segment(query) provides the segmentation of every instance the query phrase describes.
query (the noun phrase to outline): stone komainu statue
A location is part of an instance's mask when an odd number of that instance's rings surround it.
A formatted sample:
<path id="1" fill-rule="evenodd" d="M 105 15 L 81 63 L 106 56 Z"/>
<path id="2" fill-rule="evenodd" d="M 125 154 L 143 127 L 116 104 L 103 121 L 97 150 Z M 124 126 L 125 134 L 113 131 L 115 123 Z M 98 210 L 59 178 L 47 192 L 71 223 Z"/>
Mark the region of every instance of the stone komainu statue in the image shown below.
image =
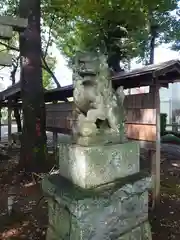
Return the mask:
<path id="1" fill-rule="evenodd" d="M 74 89 L 74 94 L 73 92 L 75 106 L 76 118 L 76 122 L 73 128 L 73 133 L 77 139 L 81 139 L 80 142 L 83 143 L 85 139 L 89 139 L 89 143 L 94 143 L 103 138 L 106 143 L 115 141 L 120 142 L 125 141 L 124 124 L 124 110 L 123 106 L 124 96 L 123 87 L 119 87 L 115 92 L 113 89 L 106 57 L 101 55 L 89 53 L 78 53 L 75 60 L 73 79 Z"/>

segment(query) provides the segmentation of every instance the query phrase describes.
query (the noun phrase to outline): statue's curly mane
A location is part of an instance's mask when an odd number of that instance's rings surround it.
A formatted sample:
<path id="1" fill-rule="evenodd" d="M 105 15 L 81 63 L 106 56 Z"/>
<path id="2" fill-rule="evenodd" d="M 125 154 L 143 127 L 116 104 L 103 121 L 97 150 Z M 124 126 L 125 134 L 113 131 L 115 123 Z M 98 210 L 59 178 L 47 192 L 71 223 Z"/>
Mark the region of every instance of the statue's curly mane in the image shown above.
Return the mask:
<path id="1" fill-rule="evenodd" d="M 83 136 L 90 135 L 95 135 L 101 128 L 104 131 L 114 132 L 119 135 L 120 124 L 123 121 L 122 114 L 118 112 L 123 110 L 119 108 L 120 104 L 122 109 L 122 104 L 118 101 L 124 100 L 122 96 L 118 98 L 118 94 L 115 93 L 112 87 L 112 83 L 110 77 L 110 72 L 108 66 L 107 61 L 105 56 L 99 56 L 91 54 L 90 56 L 84 55 L 79 55 L 76 62 L 76 70 L 73 77 L 74 83 L 74 102 L 79 112 L 77 118 L 77 133 L 79 130 L 79 134 Z M 80 64 L 83 64 L 83 68 L 81 68 Z M 83 75 L 82 73 L 78 71 L 83 71 Z"/>

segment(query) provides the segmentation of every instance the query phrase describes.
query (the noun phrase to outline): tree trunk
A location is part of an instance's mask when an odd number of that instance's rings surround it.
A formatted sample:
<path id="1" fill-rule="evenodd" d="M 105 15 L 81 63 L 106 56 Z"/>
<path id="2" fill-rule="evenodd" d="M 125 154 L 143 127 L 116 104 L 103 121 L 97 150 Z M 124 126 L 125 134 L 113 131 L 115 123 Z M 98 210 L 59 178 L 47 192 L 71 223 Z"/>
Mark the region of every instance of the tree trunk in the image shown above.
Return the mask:
<path id="1" fill-rule="evenodd" d="M 19 133 L 22 132 L 22 128 L 21 123 L 20 113 L 18 107 L 14 107 L 13 111 L 14 109 L 14 116 L 16 120 L 17 128 L 17 130 Z"/>
<path id="2" fill-rule="evenodd" d="M 14 114 L 14 116 L 16 120 L 17 128 L 18 132 L 22 132 L 21 120 L 20 115 L 19 109 L 16 107 L 13 108 Z M 11 75 L 12 85 L 16 84 L 15 83 L 15 75 L 17 70 L 18 64 L 16 65 L 14 65 L 14 69 L 12 70 Z M 14 103 L 17 103 L 17 99 L 16 100 L 15 98 Z"/>
<path id="3" fill-rule="evenodd" d="M 155 45 L 155 41 L 156 37 L 153 35 L 152 37 L 151 35 L 150 48 L 150 55 L 149 64 L 153 64 L 154 62 L 154 57 Z"/>
<path id="4" fill-rule="evenodd" d="M 154 64 L 154 59 L 155 45 L 157 36 L 157 32 L 158 28 L 156 25 L 152 25 L 150 29 L 150 33 L 151 37 L 150 42 L 150 55 L 149 64 Z"/>
<path id="5" fill-rule="evenodd" d="M 12 100 L 10 97 L 8 100 L 8 144 L 11 145 L 12 141 L 11 142 L 12 127 Z"/>
<path id="6" fill-rule="evenodd" d="M 41 46 L 40 25 L 40 0 L 20 0 L 20 17 L 24 18 L 28 18 L 28 27 L 24 32 L 20 34 L 20 44 L 21 66 L 21 88 L 22 96 L 23 122 L 22 140 L 21 149 L 21 162 L 25 168 L 25 171 L 30 172 L 39 172 L 43 171 L 43 167 L 45 166 L 47 154 L 46 140 L 45 121 L 45 108 L 43 87 L 42 80 L 41 58 L 42 54 Z"/>
<path id="7" fill-rule="evenodd" d="M 120 66 L 120 56 L 115 54 L 114 54 L 108 57 L 108 64 L 109 68 L 113 70 L 114 73 L 117 73 L 122 71 L 122 70 Z"/>

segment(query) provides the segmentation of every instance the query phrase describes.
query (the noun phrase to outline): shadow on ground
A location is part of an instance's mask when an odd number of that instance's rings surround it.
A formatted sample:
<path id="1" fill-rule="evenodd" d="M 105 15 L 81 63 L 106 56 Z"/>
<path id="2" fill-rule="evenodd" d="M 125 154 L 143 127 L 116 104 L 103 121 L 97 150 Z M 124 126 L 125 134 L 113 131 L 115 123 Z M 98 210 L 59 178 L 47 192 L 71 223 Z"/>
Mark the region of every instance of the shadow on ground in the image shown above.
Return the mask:
<path id="1" fill-rule="evenodd" d="M 18 172 L 17 163 L 18 165 L 18 152 L 8 154 L 10 157 L 4 159 L 0 154 L 0 192 L 1 190 L 0 199 L 0 239 L 4 240 L 8 239 L 19 239 L 34 240 L 38 239 L 45 240 L 45 236 L 48 219 L 47 206 L 46 200 L 44 199 L 38 204 L 40 199 L 42 198 L 42 192 L 39 184 L 33 185 L 22 173 Z M 152 226 L 153 240 L 167 239 L 178 240 L 180 239 L 180 176 L 179 172 L 180 154 L 180 147 L 178 146 L 164 144 L 162 147 L 161 166 L 161 202 L 157 209 L 150 213 L 150 221 Z M 9 190 L 15 194 L 15 202 L 12 215 L 10 217 L 7 212 L 7 201 Z M 150 168 L 150 160 L 146 154 L 141 156 L 141 162 L 144 168 Z"/>
<path id="2" fill-rule="evenodd" d="M 42 193 L 41 188 L 38 184 L 34 184 L 28 181 L 24 174 L 20 173 L 17 167 L 19 157 L 16 151 L 15 155 L 11 154 L 11 158 L 8 160 L 4 160 L 0 158 L 0 192 L 1 190 L 0 199 L 0 239 L 4 240 L 17 239 L 34 239 L 45 239 L 45 232 L 47 224 L 47 208 L 46 203 L 44 198 L 39 204 L 39 201 L 42 197 Z M 7 203 L 8 195 L 10 195 L 11 190 L 11 194 L 15 196 L 13 210 L 12 214 L 9 217 L 8 212 Z"/>

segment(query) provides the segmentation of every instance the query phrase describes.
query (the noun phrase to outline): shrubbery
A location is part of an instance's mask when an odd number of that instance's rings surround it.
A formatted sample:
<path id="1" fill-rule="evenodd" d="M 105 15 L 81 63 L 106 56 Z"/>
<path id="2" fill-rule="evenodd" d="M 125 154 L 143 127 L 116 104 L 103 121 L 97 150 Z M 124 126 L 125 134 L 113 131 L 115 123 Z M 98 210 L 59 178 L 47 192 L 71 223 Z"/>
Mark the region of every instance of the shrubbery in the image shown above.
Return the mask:
<path id="1" fill-rule="evenodd" d="M 166 130 L 167 118 L 167 114 L 165 113 L 161 113 L 160 116 L 160 123 L 161 135 L 164 135 Z"/>

